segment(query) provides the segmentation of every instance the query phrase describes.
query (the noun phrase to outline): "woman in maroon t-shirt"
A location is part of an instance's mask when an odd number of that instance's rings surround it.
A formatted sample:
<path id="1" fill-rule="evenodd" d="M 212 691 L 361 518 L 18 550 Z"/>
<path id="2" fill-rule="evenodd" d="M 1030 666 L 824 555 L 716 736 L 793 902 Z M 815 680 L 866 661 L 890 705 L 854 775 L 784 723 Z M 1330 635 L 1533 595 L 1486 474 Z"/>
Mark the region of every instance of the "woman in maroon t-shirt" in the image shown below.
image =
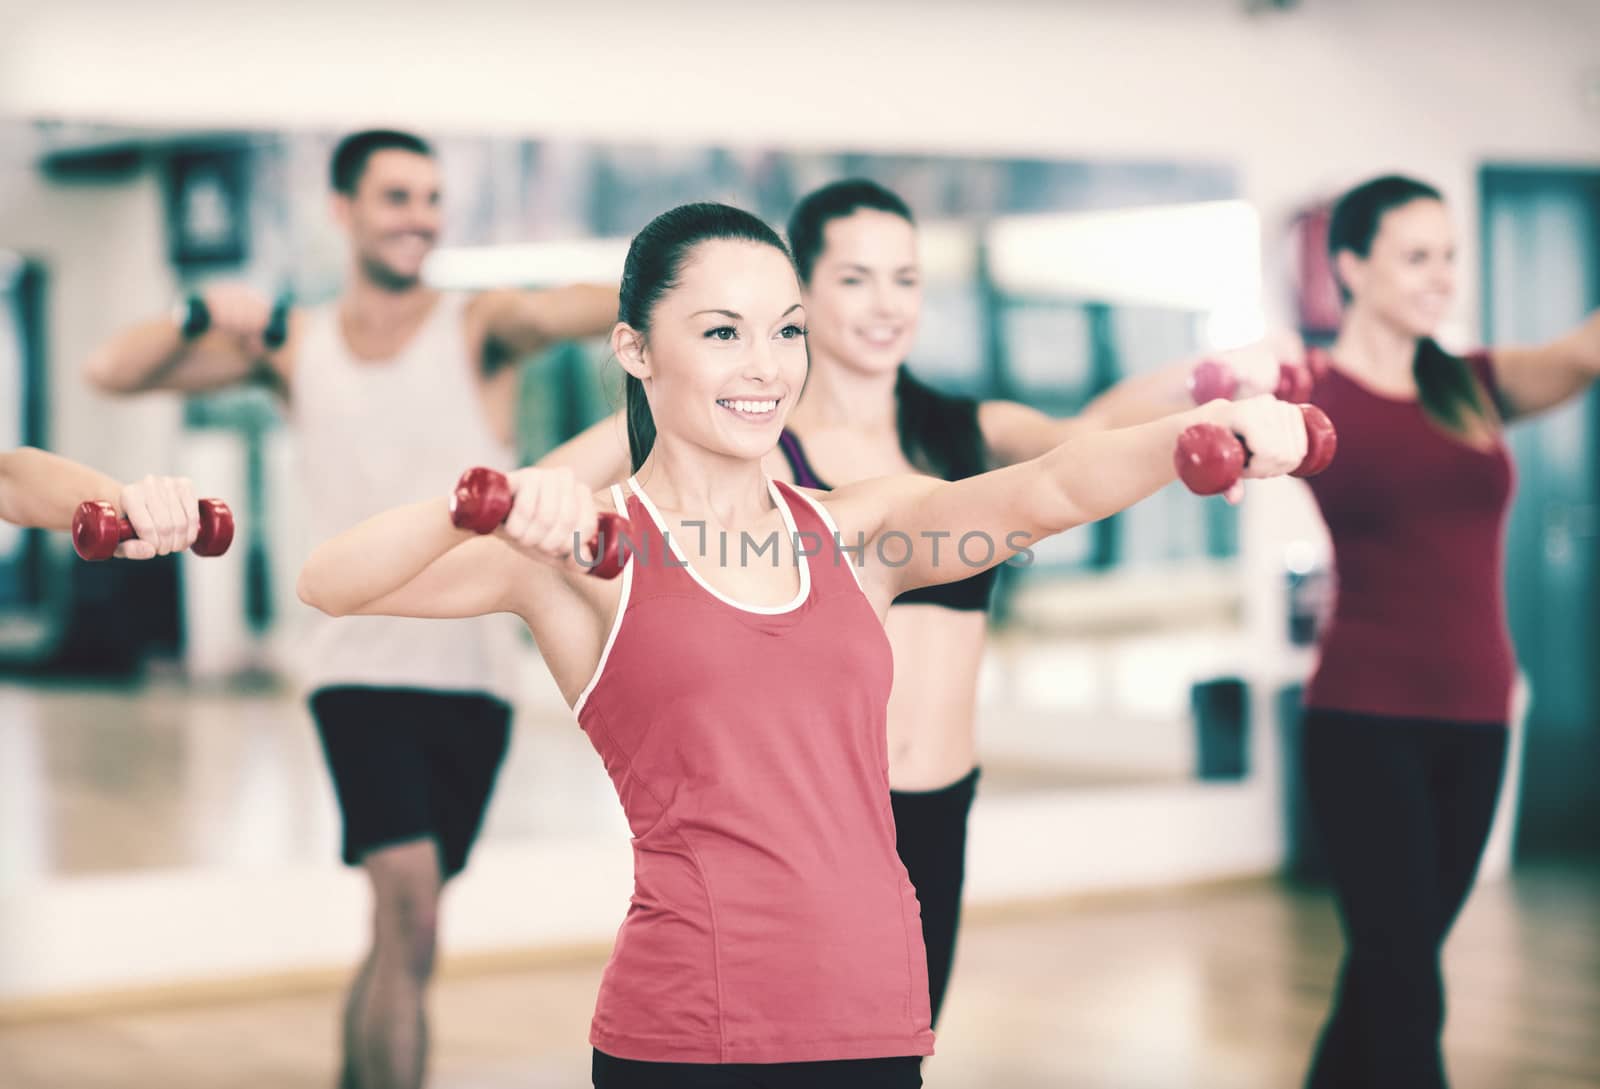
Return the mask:
<path id="1" fill-rule="evenodd" d="M 1514 474 L 1501 434 L 1502 423 L 1549 408 L 1585 390 L 1600 370 L 1600 313 L 1567 337 L 1545 346 L 1452 357 L 1431 338 L 1454 291 L 1454 231 L 1438 191 L 1418 181 L 1394 176 L 1367 181 L 1338 200 L 1330 225 L 1330 252 L 1347 310 L 1313 398 L 1340 428 L 1340 453 L 1327 472 L 1309 482 L 1332 535 L 1339 594 L 1306 697 L 1305 773 L 1313 817 L 1326 853 L 1348 947 L 1336 1000 L 1308 1076 L 1311 1088 L 1400 1086 L 1425 1089 L 1446 1085 L 1440 1044 L 1445 1005 L 1439 959 L 1443 942 L 1469 890 L 1488 834 L 1504 769 L 1507 721 L 1515 668 L 1503 601 L 1503 530 Z"/>

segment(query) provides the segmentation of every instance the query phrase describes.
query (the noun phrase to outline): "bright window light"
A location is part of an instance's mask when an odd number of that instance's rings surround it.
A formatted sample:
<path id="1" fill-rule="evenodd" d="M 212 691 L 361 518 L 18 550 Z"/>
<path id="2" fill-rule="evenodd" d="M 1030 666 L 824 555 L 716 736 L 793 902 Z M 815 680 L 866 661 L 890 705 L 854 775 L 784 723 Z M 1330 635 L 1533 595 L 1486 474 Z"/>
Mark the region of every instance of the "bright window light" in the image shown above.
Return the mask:
<path id="1" fill-rule="evenodd" d="M 1002 217 L 993 222 L 989 238 L 991 266 L 998 287 L 1007 293 L 1086 298 L 1127 305 L 1168 307 L 1217 314 L 1218 333 L 1231 336 L 1248 325 L 1259 308 L 1261 286 L 1259 217 L 1249 204 L 1242 201 L 1219 201 L 1107 211 Z"/>
<path id="2" fill-rule="evenodd" d="M 579 282 L 619 283 L 630 240 L 589 238 L 520 244 L 442 248 L 431 254 L 424 269 L 424 279 L 433 287 L 449 290 L 483 290 L 507 287 L 544 287 Z"/>

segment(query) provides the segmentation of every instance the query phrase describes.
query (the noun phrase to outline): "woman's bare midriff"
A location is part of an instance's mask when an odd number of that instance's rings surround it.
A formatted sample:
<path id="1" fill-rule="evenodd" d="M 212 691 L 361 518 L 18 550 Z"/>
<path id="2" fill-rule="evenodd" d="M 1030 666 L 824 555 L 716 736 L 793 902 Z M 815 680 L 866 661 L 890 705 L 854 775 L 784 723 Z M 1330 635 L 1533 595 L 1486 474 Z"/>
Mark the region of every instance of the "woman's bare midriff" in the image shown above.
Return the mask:
<path id="1" fill-rule="evenodd" d="M 888 736 L 891 787 L 900 791 L 924 791 L 945 787 L 967 775 L 975 764 L 975 721 L 977 689 L 987 629 L 987 614 L 983 611 L 961 611 L 921 604 L 891 607 L 885 625 L 894 653 L 894 683 L 889 703 Z"/>

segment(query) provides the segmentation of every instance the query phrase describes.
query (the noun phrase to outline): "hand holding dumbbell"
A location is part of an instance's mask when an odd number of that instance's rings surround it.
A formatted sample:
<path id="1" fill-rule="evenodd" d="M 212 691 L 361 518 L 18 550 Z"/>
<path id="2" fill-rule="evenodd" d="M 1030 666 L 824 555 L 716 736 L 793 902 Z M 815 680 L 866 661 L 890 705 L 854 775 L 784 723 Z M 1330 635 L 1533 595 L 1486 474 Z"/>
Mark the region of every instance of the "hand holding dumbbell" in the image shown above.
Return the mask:
<path id="1" fill-rule="evenodd" d="M 464 472 L 450 498 L 450 514 L 454 526 L 481 534 L 492 533 L 504 526 L 513 512 L 520 489 L 514 492 L 511 478 L 496 470 L 479 467 Z M 538 542 L 524 542 L 526 550 L 536 551 L 549 558 L 560 558 L 569 553 L 575 525 L 581 525 L 579 495 L 586 497 L 569 473 L 561 470 L 523 470 L 529 474 L 542 474 L 528 479 L 547 479 L 552 486 L 549 493 L 538 498 L 559 501 L 570 498 L 573 502 L 562 512 L 542 519 L 547 529 Z M 621 545 L 624 535 L 631 537 L 631 526 L 621 513 L 597 512 L 597 530 L 587 543 L 588 551 L 595 559 L 587 574 L 606 579 L 615 578 L 626 564 Z M 572 496 L 554 494 L 571 490 Z"/>
<path id="2" fill-rule="evenodd" d="M 260 351 L 275 351 L 283 347 L 288 338 L 291 303 L 286 295 L 274 300 L 249 285 L 237 283 L 217 283 L 207 288 L 203 293 L 190 295 L 181 309 L 178 320 L 181 333 L 186 340 L 192 340 L 213 329 L 239 337 L 248 345 L 259 343 Z"/>
<path id="3" fill-rule="evenodd" d="M 1179 476 L 1191 491 L 1200 495 L 1215 495 L 1228 491 L 1240 478 L 1251 460 L 1251 452 L 1242 438 L 1223 426 L 1208 422 L 1190 426 L 1180 436 L 1174 456 Z M 1306 434 L 1306 453 L 1300 464 L 1288 474 L 1302 478 L 1316 475 L 1328 467 L 1337 451 L 1337 434 L 1329 418 L 1316 406 L 1301 404 L 1296 406 L 1302 415 Z"/>
<path id="4" fill-rule="evenodd" d="M 177 525 L 155 526 L 147 509 L 140 509 L 136 515 L 143 524 L 142 533 L 128 516 L 120 516 L 111 502 L 92 500 L 80 504 L 73 518 L 72 534 L 75 551 L 85 560 L 102 561 L 119 554 L 128 558 L 143 559 L 187 548 L 202 556 L 220 556 L 228 550 L 234 535 L 234 517 L 227 504 L 220 499 L 200 499 L 196 505 L 198 523 L 191 527 L 184 520 L 181 511 L 165 510 L 168 523 L 184 522 L 181 528 Z M 131 485 L 124 493 L 124 509 L 134 506 L 129 501 L 139 488 L 155 483 L 153 478 L 142 485 Z"/>

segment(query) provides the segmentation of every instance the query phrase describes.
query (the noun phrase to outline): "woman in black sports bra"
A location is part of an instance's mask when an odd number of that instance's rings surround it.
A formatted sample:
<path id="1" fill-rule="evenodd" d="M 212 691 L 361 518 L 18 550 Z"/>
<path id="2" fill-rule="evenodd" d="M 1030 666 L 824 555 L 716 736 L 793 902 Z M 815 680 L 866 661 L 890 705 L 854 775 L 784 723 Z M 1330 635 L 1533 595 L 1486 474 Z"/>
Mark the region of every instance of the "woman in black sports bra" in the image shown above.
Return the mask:
<path id="1" fill-rule="evenodd" d="M 799 485 L 825 489 L 883 475 L 915 471 L 953 481 L 1040 456 L 1078 432 L 1143 423 L 1178 410 L 1165 377 L 1127 379 L 1071 419 L 1055 419 L 1023 404 L 947 395 L 919 381 L 903 364 L 916 337 L 922 299 L 916 227 L 910 210 L 898 196 L 869 180 L 846 180 L 819 189 L 802 200 L 790 218 L 787 233 L 806 299 L 810 369 L 805 393 L 791 415 L 769 472 Z M 889 707 L 890 777 L 899 851 L 921 903 L 935 1024 L 948 982 L 958 929 L 968 817 L 977 781 L 975 729 L 977 695 L 995 569 L 899 597 L 885 624 L 894 652 L 896 680 Z M 939 559 L 960 564 L 956 541 L 947 541 Z"/>

